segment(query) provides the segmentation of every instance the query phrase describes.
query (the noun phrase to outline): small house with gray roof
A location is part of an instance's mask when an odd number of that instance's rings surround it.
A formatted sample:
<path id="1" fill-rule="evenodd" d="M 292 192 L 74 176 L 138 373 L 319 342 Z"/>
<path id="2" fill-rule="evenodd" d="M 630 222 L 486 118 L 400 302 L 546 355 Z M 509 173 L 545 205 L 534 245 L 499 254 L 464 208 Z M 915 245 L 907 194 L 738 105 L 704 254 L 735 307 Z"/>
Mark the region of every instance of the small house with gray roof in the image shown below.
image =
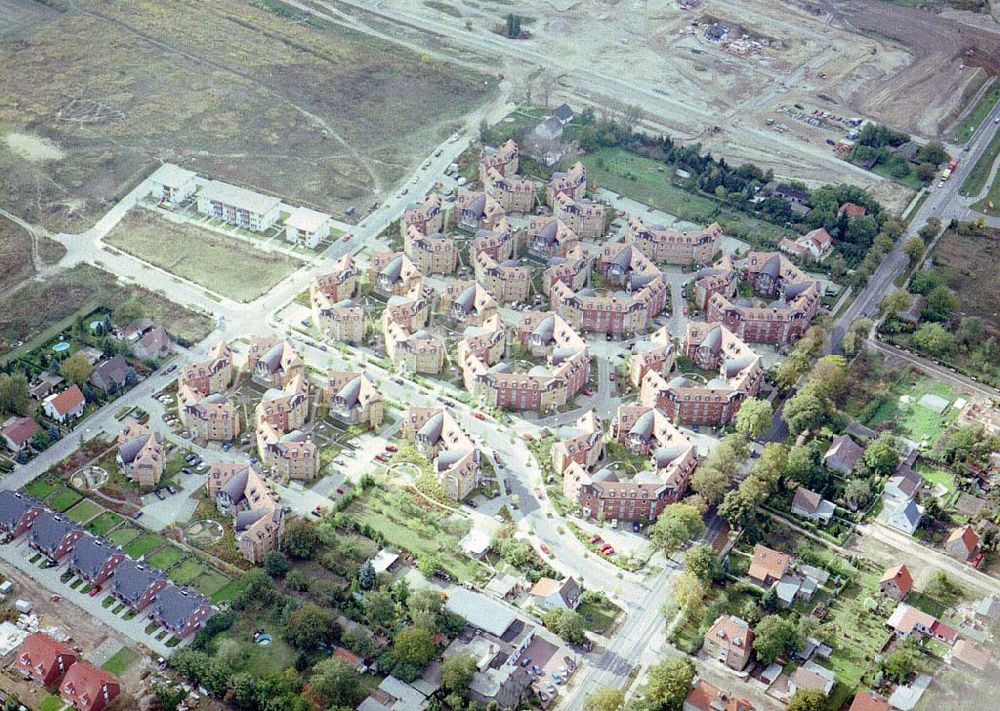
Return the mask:
<path id="1" fill-rule="evenodd" d="M 161 571 L 146 564 L 126 559 L 117 566 L 111 581 L 110 591 L 114 597 L 134 611 L 138 612 L 149 606 L 155 598 L 156 594 L 168 585 L 168 581 Z"/>
<path id="2" fill-rule="evenodd" d="M 830 469 L 848 476 L 864 454 L 864 449 L 860 446 L 847 434 L 842 434 L 833 441 L 823 457 L 825 466 Z"/>
<path id="3" fill-rule="evenodd" d="M 97 366 L 90 375 L 89 382 L 95 387 L 107 393 L 120 391 L 126 384 L 131 367 L 121 355 L 117 355 Z"/>
<path id="4" fill-rule="evenodd" d="M 157 593 L 150 610 L 150 619 L 159 623 L 177 637 L 185 638 L 195 633 L 216 610 L 204 596 L 188 588 L 169 584 Z"/>
<path id="5" fill-rule="evenodd" d="M 5 491 L 0 491 L 0 532 L 7 536 L 15 538 L 25 533 L 32 525 L 35 520 L 46 510 L 41 501 L 20 492 Z"/>
<path id="6" fill-rule="evenodd" d="M 49 560 L 59 561 L 69 553 L 77 541 L 85 535 L 84 530 L 74 522 L 63 516 L 49 511 L 44 511 L 35 520 L 29 532 L 27 540 L 29 547 L 45 555 Z"/>
<path id="7" fill-rule="evenodd" d="M 122 550 L 105 539 L 87 534 L 76 542 L 67 559 L 68 569 L 76 575 L 92 585 L 101 585 L 112 576 L 116 568 L 126 557 Z"/>

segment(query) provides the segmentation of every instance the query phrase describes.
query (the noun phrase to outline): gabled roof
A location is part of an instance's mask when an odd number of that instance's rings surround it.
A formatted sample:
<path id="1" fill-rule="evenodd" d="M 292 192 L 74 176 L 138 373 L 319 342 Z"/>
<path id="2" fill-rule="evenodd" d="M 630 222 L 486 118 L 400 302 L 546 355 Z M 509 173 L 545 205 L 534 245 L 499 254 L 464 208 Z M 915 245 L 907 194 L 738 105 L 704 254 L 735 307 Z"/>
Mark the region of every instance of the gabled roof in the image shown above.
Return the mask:
<path id="1" fill-rule="evenodd" d="M 968 552 L 972 553 L 979 547 L 979 537 L 971 525 L 967 524 L 966 525 L 953 529 L 946 542 L 946 546 L 961 541 Z"/>
<path id="2" fill-rule="evenodd" d="M 988 648 L 973 642 L 962 639 L 956 642 L 952 650 L 951 655 L 953 660 L 960 661 L 980 671 L 984 671 L 989 663 L 992 653 Z"/>
<path id="3" fill-rule="evenodd" d="M 116 696 L 120 688 L 117 676 L 83 661 L 77 661 L 68 671 L 60 687 L 61 694 L 64 698 L 68 697 L 83 704 L 85 708 L 89 708 L 93 702 L 103 695 L 104 686 L 108 685 L 111 697 Z"/>
<path id="4" fill-rule="evenodd" d="M 752 578 L 763 580 L 769 577 L 780 579 L 790 566 L 790 558 L 788 554 L 776 551 L 758 543 L 754 549 L 754 553 L 748 573 Z"/>
<path id="5" fill-rule="evenodd" d="M 860 460 L 864 453 L 864 449 L 854 442 L 854 441 L 848 434 L 842 434 L 834 440 L 824 455 L 824 461 L 828 464 L 832 463 L 841 465 L 846 468 L 853 468 L 856 463 Z"/>
<path id="6" fill-rule="evenodd" d="M 184 628 L 193 616 L 203 609 L 211 606 L 206 598 L 195 591 L 170 584 L 158 592 L 152 607 L 151 613 L 161 620 L 169 627 L 176 629 Z"/>
<path id="7" fill-rule="evenodd" d="M 809 513 L 815 513 L 823 500 L 822 495 L 800 486 L 795 491 L 792 503 L 792 507 L 801 509 Z"/>
<path id="8" fill-rule="evenodd" d="M 117 554 L 124 556 L 120 549 L 104 539 L 87 534 L 75 543 L 68 559 L 70 567 L 79 570 L 87 580 L 92 580 L 100 573 L 103 567 L 111 558 Z"/>
<path id="9" fill-rule="evenodd" d="M 912 589 L 913 579 L 905 563 L 889 568 L 884 572 L 879 583 L 885 583 L 889 581 L 895 581 L 896 585 L 902 593 L 906 594 Z"/>
<path id="10" fill-rule="evenodd" d="M 42 502 L 20 492 L 5 491 L 0 491 L 0 528 L 9 531 L 16 527 L 26 513 L 35 508 L 43 508 Z"/>
<path id="11" fill-rule="evenodd" d="M 117 567 L 111 583 L 113 591 L 132 604 L 136 604 L 153 585 L 164 579 L 162 572 L 145 564 L 126 559 Z"/>
<path id="12" fill-rule="evenodd" d="M 849 711 L 889 711 L 890 707 L 888 702 L 885 699 L 870 691 L 858 692 L 855 696 Z"/>
<path id="13" fill-rule="evenodd" d="M 40 429 L 35 420 L 29 417 L 18 417 L 10 424 L 2 429 L 2 435 L 8 439 L 17 447 L 23 447 Z"/>
<path id="14" fill-rule="evenodd" d="M 48 396 L 45 401 L 50 404 L 60 416 L 64 416 L 85 403 L 85 398 L 82 392 L 78 386 L 74 384 L 60 393 Z"/>
<path id="15" fill-rule="evenodd" d="M 754 707 L 746 700 L 733 698 L 713 686 L 703 679 L 698 679 L 684 701 L 684 709 L 692 708 L 698 711 L 753 711 Z"/>
<path id="16" fill-rule="evenodd" d="M 44 511 L 35 521 L 29 534 L 29 540 L 42 551 L 48 554 L 54 553 L 67 536 L 73 532 L 82 530 L 76 523 L 50 511 Z"/>

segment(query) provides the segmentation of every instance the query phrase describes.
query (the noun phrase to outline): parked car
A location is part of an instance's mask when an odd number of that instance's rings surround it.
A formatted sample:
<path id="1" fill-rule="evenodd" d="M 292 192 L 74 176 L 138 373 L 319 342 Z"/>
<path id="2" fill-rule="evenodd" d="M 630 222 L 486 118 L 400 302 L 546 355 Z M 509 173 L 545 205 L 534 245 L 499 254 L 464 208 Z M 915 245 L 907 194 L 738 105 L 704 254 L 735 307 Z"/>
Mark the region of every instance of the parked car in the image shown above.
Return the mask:
<path id="1" fill-rule="evenodd" d="M 544 543 L 540 543 L 539 546 L 543 553 L 547 555 L 551 555 L 551 551 L 548 546 Z"/>
<path id="2" fill-rule="evenodd" d="M 602 537 L 598 534 L 594 534 L 590 539 L 590 543 L 593 544 L 601 543 L 603 541 Z"/>
<path id="3" fill-rule="evenodd" d="M 486 418 L 484 414 L 480 412 L 477 411 L 473 413 L 473 417 L 481 421 L 485 421 Z"/>
<path id="4" fill-rule="evenodd" d="M 180 470 L 181 474 L 188 475 L 192 473 L 190 468 L 186 467 L 185 467 Z"/>
<path id="5" fill-rule="evenodd" d="M 91 588 L 88 592 L 88 596 L 93 597 L 99 594 L 103 590 L 102 586 L 98 585 Z"/>
<path id="6" fill-rule="evenodd" d="M 336 493 L 340 495 L 342 495 L 345 493 L 343 488 L 339 487 L 336 489 Z"/>
<path id="7" fill-rule="evenodd" d="M 530 657 L 525 657 L 521 662 L 521 667 L 523 668 L 528 666 L 532 660 L 532 658 Z"/>
<path id="8" fill-rule="evenodd" d="M 169 494 L 173 495 L 177 493 L 175 488 L 171 485 L 167 484 L 166 489 L 169 493 Z"/>
<path id="9" fill-rule="evenodd" d="M 473 508 L 473 509 L 478 508 L 478 505 L 475 500 L 471 499 L 468 500 L 464 502 L 468 507 Z"/>
<path id="10" fill-rule="evenodd" d="M 386 455 L 380 453 L 380 454 L 375 455 L 374 459 L 380 462 L 385 463 L 389 461 L 389 458 L 385 456 Z"/>
<path id="11" fill-rule="evenodd" d="M 165 495 L 164 495 L 162 490 L 158 489 L 154 491 L 154 495 L 160 500 L 165 500 Z"/>
<path id="12" fill-rule="evenodd" d="M 385 450 L 389 452 L 394 453 L 398 451 L 398 447 L 390 443 L 385 445 Z"/>

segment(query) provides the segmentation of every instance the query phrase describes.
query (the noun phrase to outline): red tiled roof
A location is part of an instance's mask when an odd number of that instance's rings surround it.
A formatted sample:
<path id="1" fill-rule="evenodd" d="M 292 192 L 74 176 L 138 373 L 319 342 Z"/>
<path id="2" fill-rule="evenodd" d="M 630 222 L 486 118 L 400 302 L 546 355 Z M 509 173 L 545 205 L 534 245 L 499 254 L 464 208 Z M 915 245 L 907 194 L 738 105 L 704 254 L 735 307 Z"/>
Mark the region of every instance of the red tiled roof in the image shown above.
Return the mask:
<path id="1" fill-rule="evenodd" d="M 979 537 L 974 530 L 971 525 L 966 525 L 955 529 L 951 532 L 946 545 L 949 545 L 961 539 L 966 549 L 970 554 L 975 551 L 979 544 Z"/>
<path id="2" fill-rule="evenodd" d="M 95 703 L 102 695 L 102 688 L 106 683 L 108 687 L 109 700 L 114 698 L 121 689 L 117 677 L 113 674 L 98 668 L 86 662 L 78 661 L 68 671 L 60 687 L 60 694 L 64 700 L 74 704 L 77 708 L 88 709 L 93 707 Z"/>
<path id="3" fill-rule="evenodd" d="M 958 633 L 953 627 L 936 619 L 930 627 L 930 632 L 932 635 L 941 637 L 947 640 L 953 640 L 957 638 Z"/>
<path id="4" fill-rule="evenodd" d="M 21 417 L 3 429 L 2 434 L 12 441 L 16 446 L 20 447 L 30 440 L 35 433 L 40 429 L 34 419 L 27 417 Z"/>
<path id="5" fill-rule="evenodd" d="M 987 648 L 973 642 L 965 640 L 959 640 L 955 645 L 952 651 L 952 658 L 962 662 L 980 671 L 985 670 L 991 658 L 991 651 Z"/>
<path id="6" fill-rule="evenodd" d="M 865 207 L 849 202 L 845 202 L 839 209 L 838 214 L 845 213 L 850 217 L 855 217 L 865 215 L 867 211 Z"/>
<path id="7" fill-rule="evenodd" d="M 699 679 L 694 685 L 685 700 L 685 706 L 689 705 L 701 711 L 754 711 L 754 707 L 747 701 L 731 698 L 704 680 Z"/>
<path id="8" fill-rule="evenodd" d="M 68 656 L 75 660 L 77 656 L 75 650 L 44 633 L 34 633 L 25 638 L 17 650 L 15 657 L 15 662 L 20 668 L 22 655 L 26 655 L 29 669 L 25 669 L 34 673 L 34 668 L 40 665 L 47 671 L 54 665 L 56 659 L 59 655 Z M 72 664 L 72 660 L 67 663 Z"/>
<path id="9" fill-rule="evenodd" d="M 902 593 L 906 594 L 912 589 L 913 581 L 906 565 L 903 564 L 887 569 L 884 573 L 880 581 L 882 584 L 890 580 L 895 580 L 895 583 Z"/>
<path id="10" fill-rule="evenodd" d="M 77 407 L 85 402 L 84 396 L 78 385 L 74 385 L 61 392 L 49 401 L 55 409 L 60 415 L 64 415 L 70 412 Z"/>
<path id="11" fill-rule="evenodd" d="M 852 704 L 848 711 L 889 711 L 890 707 L 887 701 L 873 692 L 858 692 L 855 696 Z"/>
<path id="12" fill-rule="evenodd" d="M 787 571 L 790 561 L 790 555 L 776 551 L 759 544 L 756 544 L 751 564 L 748 571 L 751 578 L 764 581 L 767 577 L 778 579 Z"/>
<path id="13" fill-rule="evenodd" d="M 362 661 L 360 657 L 346 649 L 342 647 L 337 647 L 333 653 L 333 657 L 344 661 L 353 667 L 355 667 Z"/>

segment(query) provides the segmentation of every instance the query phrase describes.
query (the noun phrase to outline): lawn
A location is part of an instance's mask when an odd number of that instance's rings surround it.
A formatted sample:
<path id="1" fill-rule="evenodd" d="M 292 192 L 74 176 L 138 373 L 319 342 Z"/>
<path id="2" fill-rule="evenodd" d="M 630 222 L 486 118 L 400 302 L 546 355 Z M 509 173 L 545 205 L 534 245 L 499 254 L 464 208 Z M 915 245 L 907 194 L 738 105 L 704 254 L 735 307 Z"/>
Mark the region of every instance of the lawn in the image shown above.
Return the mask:
<path id="1" fill-rule="evenodd" d="M 123 647 L 102 665 L 103 669 L 116 675 L 120 675 L 133 663 L 140 658 L 139 654 L 129 647 Z"/>
<path id="2" fill-rule="evenodd" d="M 167 545 L 156 553 L 147 559 L 153 565 L 162 570 L 166 570 L 185 557 L 185 553 L 178 548 L 172 545 Z"/>
<path id="3" fill-rule="evenodd" d="M 41 499 L 45 499 L 57 489 L 61 486 L 61 482 L 55 478 L 47 476 L 41 476 L 25 486 L 22 490 L 25 494 Z"/>
<path id="4" fill-rule="evenodd" d="M 213 604 L 220 604 L 231 601 L 235 598 L 242 588 L 240 581 L 236 580 L 232 580 L 225 585 L 210 596 L 210 599 Z"/>
<path id="5" fill-rule="evenodd" d="M 124 525 L 111 532 L 108 537 L 111 542 L 119 546 L 125 546 L 135 539 L 140 535 L 140 529 L 131 525 Z"/>
<path id="6" fill-rule="evenodd" d="M 207 597 L 210 597 L 231 582 L 231 578 L 217 571 L 207 568 L 192 582 L 193 587 Z"/>
<path id="7" fill-rule="evenodd" d="M 590 631 L 601 635 L 605 634 L 614 622 L 620 610 L 610 602 L 602 603 L 587 600 L 579 604 L 577 611 L 583 618 L 585 628 Z"/>
<path id="8" fill-rule="evenodd" d="M 153 551 L 161 547 L 166 543 L 166 539 L 156 534 L 150 533 L 144 533 L 125 546 L 124 550 L 127 555 L 134 559 L 147 556 Z"/>
<path id="9" fill-rule="evenodd" d="M 665 163 L 620 149 L 607 148 L 581 157 L 588 171 L 588 178 L 599 186 L 639 201 L 683 220 L 700 225 L 718 221 L 728 234 L 746 239 L 757 246 L 774 246 L 784 237 L 797 237 L 793 231 L 758 219 L 723 206 L 713 198 L 689 192 L 673 184 L 670 180 L 674 169 Z"/>
<path id="10" fill-rule="evenodd" d="M 88 499 L 83 499 L 77 504 L 65 512 L 66 516 L 75 521 L 82 524 L 88 522 L 103 511 L 102 507 Z"/>
<path id="11" fill-rule="evenodd" d="M 996 179 L 990 184 L 990 188 L 986 195 L 983 199 L 972 205 L 973 209 L 985 214 L 993 216 L 1000 216 L 1000 179 Z"/>
<path id="12" fill-rule="evenodd" d="M 960 188 L 960 194 L 964 196 L 976 196 L 985 186 L 990 174 L 991 169 L 1000 152 L 1000 131 L 996 131 L 985 150 L 973 167 Z"/>
<path id="13" fill-rule="evenodd" d="M 83 499 L 83 496 L 77 492 L 64 486 L 58 489 L 45 500 L 49 507 L 58 512 L 65 512 Z"/>
<path id="14" fill-rule="evenodd" d="M 926 482 L 933 487 L 939 484 L 943 486 L 947 489 L 947 493 L 951 494 L 955 489 L 954 477 L 949 472 L 932 468 L 921 460 L 916 463 L 915 470 Z"/>
<path id="15" fill-rule="evenodd" d="M 62 700 L 59 695 L 49 695 L 42 700 L 38 707 L 40 711 L 58 711 L 63 708 L 65 704 Z"/>
<path id="16" fill-rule="evenodd" d="M 954 127 L 952 133 L 954 142 L 963 143 L 969 140 L 974 132 L 986 117 L 995 104 L 1000 100 L 1000 81 L 994 80 L 993 84 L 963 121 Z"/>
<path id="17" fill-rule="evenodd" d="M 217 293 L 241 302 L 249 302 L 267 292 L 301 266 L 304 262 L 280 252 L 265 252 L 249 243 L 191 225 L 170 222 L 147 210 L 133 209 L 105 239 L 107 243 L 176 275 L 206 287 Z"/>
<path id="18" fill-rule="evenodd" d="M 167 573 L 168 578 L 177 584 L 183 585 L 189 582 L 202 573 L 204 569 L 201 563 L 195 558 L 190 556 L 185 558 Z"/>
<path id="19" fill-rule="evenodd" d="M 97 536 L 105 536 L 112 529 L 124 520 L 122 516 L 110 511 L 105 511 L 85 525 L 85 529 L 90 533 Z"/>

